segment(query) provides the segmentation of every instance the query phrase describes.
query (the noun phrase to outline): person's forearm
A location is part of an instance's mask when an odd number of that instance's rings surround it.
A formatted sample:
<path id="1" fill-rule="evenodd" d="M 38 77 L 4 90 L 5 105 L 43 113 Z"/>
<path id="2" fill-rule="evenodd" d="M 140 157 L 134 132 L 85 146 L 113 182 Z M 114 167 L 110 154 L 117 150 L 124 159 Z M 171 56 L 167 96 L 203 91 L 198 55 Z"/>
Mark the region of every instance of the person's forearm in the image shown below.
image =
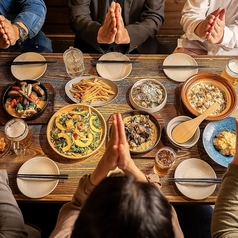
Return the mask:
<path id="1" fill-rule="evenodd" d="M 17 204 L 15 199 L 12 194 L 11 190 L 9 187 L 7 182 L 8 180 L 7 174 L 5 170 L 0 170 L 0 223 L 0 237 L 12 238 L 17 237 L 28 237 L 26 232 L 25 230 L 25 226 L 22 214 Z"/>
<path id="2" fill-rule="evenodd" d="M 227 172 L 224 177 L 216 202 L 212 219 L 211 229 L 212 237 L 222 237 L 226 238 L 233 237 L 238 237 L 238 231 L 237 227 L 238 221 L 238 203 L 237 205 L 238 197 L 238 165 L 230 164 Z"/>

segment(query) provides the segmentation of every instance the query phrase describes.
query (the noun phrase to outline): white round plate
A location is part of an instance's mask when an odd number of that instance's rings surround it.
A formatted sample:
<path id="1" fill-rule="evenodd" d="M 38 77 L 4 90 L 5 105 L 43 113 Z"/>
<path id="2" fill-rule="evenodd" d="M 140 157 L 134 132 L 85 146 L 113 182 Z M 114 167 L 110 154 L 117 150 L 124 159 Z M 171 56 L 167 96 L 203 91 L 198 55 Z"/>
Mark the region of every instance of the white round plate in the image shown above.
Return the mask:
<path id="1" fill-rule="evenodd" d="M 163 66 L 176 65 L 197 65 L 197 62 L 189 55 L 182 53 L 174 53 L 168 56 L 167 56 L 163 63 Z M 189 77 L 197 73 L 198 73 L 198 69 L 183 69 L 185 68 L 177 69 L 179 68 L 175 69 L 164 69 L 164 73 L 171 79 L 178 82 L 182 82 L 186 81 Z"/>
<path id="2" fill-rule="evenodd" d="M 32 198 L 40 198 L 45 196 L 49 194 L 54 190 L 58 183 L 58 180 L 42 179 L 17 178 L 17 184 L 20 191 L 26 196 Z M 59 170 L 57 164 L 53 161 L 47 157 L 43 156 L 35 156 L 24 163 L 20 168 L 18 172 L 18 174 L 59 174 Z"/>
<path id="3" fill-rule="evenodd" d="M 202 160 L 200 159 L 193 158 L 185 160 L 178 165 L 175 171 L 174 177 L 177 178 L 216 178 L 216 175 L 214 171 L 210 165 Z M 195 200 L 199 200 L 204 199 L 211 195 L 214 191 L 216 187 L 216 184 L 208 184 L 196 183 L 198 184 L 192 183 L 187 183 L 177 182 L 175 183 L 180 192 L 187 197 Z"/>
<path id="4" fill-rule="evenodd" d="M 14 77 L 19 80 L 24 80 L 28 79 L 35 80 L 41 77 L 45 72 L 47 68 L 47 64 L 29 64 L 27 65 L 12 65 L 11 67 L 11 71 Z M 29 53 L 24 53 L 15 58 L 14 61 L 45 61 L 45 58 L 41 55 L 37 53 L 33 52 L 27 52 Z"/>
<path id="5" fill-rule="evenodd" d="M 117 84 L 110 80 L 99 77 L 97 78 L 101 80 L 105 83 L 110 86 L 112 91 L 116 93 L 113 95 L 109 95 L 109 100 L 106 101 L 96 100 L 89 104 L 92 106 L 102 106 L 107 104 L 111 102 L 117 97 L 118 93 L 118 88 Z M 68 82 L 65 86 L 65 90 L 66 94 L 73 102 L 78 103 L 82 103 L 77 100 L 77 99 L 73 97 L 73 95 L 70 91 L 71 88 L 72 90 L 73 84 L 74 84 L 79 82 L 84 79 L 89 79 L 96 78 L 93 76 L 84 76 L 82 77 L 78 77 L 73 79 L 69 81 Z"/>
<path id="6" fill-rule="evenodd" d="M 114 81 L 118 81 L 123 79 L 127 77 L 130 73 L 132 69 L 132 64 L 122 63 L 99 63 L 97 64 L 96 65 L 96 69 L 99 75 L 104 78 Z M 123 60 L 130 61 L 130 60 L 127 56 L 122 54 L 118 52 L 110 52 L 106 54 L 105 54 L 98 59 L 101 60 Z"/>

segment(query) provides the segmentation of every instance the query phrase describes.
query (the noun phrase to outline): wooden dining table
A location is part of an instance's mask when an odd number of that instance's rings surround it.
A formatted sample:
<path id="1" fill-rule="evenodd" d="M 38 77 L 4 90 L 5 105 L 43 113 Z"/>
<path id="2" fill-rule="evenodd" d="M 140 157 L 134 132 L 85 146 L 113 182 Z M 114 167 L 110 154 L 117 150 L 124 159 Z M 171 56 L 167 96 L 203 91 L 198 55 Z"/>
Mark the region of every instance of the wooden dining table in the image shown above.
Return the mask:
<path id="1" fill-rule="evenodd" d="M 46 60 L 56 60 L 56 63 L 48 64 L 45 73 L 37 80 L 45 85 L 48 90 L 50 99 L 46 111 L 38 118 L 27 122 L 32 133 L 32 145 L 27 150 L 25 156 L 18 156 L 12 151 L 0 159 L 0 169 L 7 170 L 9 177 L 9 183 L 12 190 L 13 194 L 17 201 L 28 202 L 66 202 L 71 200 L 80 179 L 84 174 L 93 172 L 105 149 L 104 144 L 97 153 L 85 159 L 67 159 L 59 155 L 50 147 L 46 136 L 47 124 L 52 115 L 58 110 L 63 107 L 73 103 L 67 96 L 65 92 L 65 85 L 71 79 L 66 72 L 63 60 L 63 54 L 59 53 L 42 53 Z M 175 170 L 179 163 L 190 158 L 197 158 L 209 163 L 216 173 L 217 177 L 222 177 L 226 171 L 226 168 L 218 164 L 211 159 L 206 152 L 203 146 L 202 139 L 202 132 L 206 125 L 210 121 L 203 121 L 200 126 L 201 134 L 198 143 L 191 148 L 187 149 L 176 148 L 170 142 L 167 137 L 165 129 L 170 120 L 179 115 L 186 115 L 180 107 L 179 100 L 179 93 L 178 89 L 181 84 L 166 77 L 163 71 L 158 69 L 158 65 L 162 65 L 167 55 L 151 55 L 126 55 L 133 61 L 131 73 L 124 79 L 116 82 L 119 88 L 118 96 L 111 102 L 101 107 L 97 107 L 106 120 L 114 113 L 118 112 L 122 113 L 133 108 L 130 103 L 128 98 L 128 94 L 132 85 L 140 79 L 149 78 L 159 80 L 165 87 L 168 94 L 167 102 L 164 108 L 154 114 L 159 121 L 163 129 L 161 139 L 159 143 L 153 150 L 146 154 L 142 155 L 133 155 L 132 157 L 136 165 L 146 174 L 153 173 L 154 160 L 156 151 L 163 146 L 170 146 L 175 150 L 177 155 L 175 163 L 166 176 L 167 177 L 173 177 Z M 56 162 L 61 173 L 70 175 L 68 180 L 59 181 L 58 185 L 49 195 L 37 199 L 29 198 L 22 194 L 18 188 L 15 176 L 21 166 L 33 156 L 44 155 Z M 200 200 L 194 200 L 186 197 L 179 191 L 174 183 L 163 182 L 161 190 L 167 199 L 172 203 L 201 203 L 214 204 L 216 200 L 220 185 L 217 185 L 215 191 L 207 198 Z M 220 75 L 226 64 L 232 57 L 224 56 L 193 56 L 197 63 L 209 67 L 199 69 L 198 72 L 210 72 Z M 11 72 L 11 67 L 5 63 L 15 59 L 21 53 L 0 53 L 0 89 L 1 95 L 7 85 L 17 82 Z M 102 55 L 96 54 L 84 54 L 85 71 L 83 75 L 93 75 L 99 77 L 95 66 L 91 64 L 91 60 L 99 58 Z M 4 124 L 12 118 L 7 115 L 1 104 L 0 111 L 0 131 L 4 131 Z M 237 117 L 238 112 L 237 106 L 230 116 Z M 238 92 L 238 87 L 235 86 L 236 91 Z"/>

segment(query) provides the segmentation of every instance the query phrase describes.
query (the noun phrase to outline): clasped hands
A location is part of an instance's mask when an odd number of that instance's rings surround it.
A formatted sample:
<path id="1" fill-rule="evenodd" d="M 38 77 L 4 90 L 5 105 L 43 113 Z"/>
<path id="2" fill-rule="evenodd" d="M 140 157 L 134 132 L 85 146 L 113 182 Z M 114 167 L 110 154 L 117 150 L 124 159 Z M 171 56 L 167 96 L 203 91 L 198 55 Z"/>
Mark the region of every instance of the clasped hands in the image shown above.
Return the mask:
<path id="1" fill-rule="evenodd" d="M 11 22 L 7 19 L 4 16 L 0 15 L 0 48 L 5 49 L 6 49 L 11 46 L 16 44 L 16 42 L 19 38 L 19 32 L 17 27 L 11 24 Z"/>
<path id="2" fill-rule="evenodd" d="M 129 146 L 126 138 L 124 126 L 123 121 L 119 113 L 113 115 L 109 141 L 106 147 L 105 152 L 103 155 L 96 168 L 90 176 L 90 180 L 92 184 L 97 185 L 101 180 L 105 178 L 110 171 L 118 167 L 127 175 L 133 175 L 137 181 L 148 182 L 145 176 L 135 164 L 130 155 Z"/>
<path id="3" fill-rule="evenodd" d="M 130 38 L 127 29 L 125 28 L 123 19 L 121 13 L 122 10 L 119 3 L 116 3 L 113 1 L 110 6 L 107 13 L 103 24 L 100 28 L 98 32 L 97 38 L 97 42 L 101 44 L 111 44 L 115 42 L 117 44 L 129 44 L 130 42 Z"/>
<path id="4" fill-rule="evenodd" d="M 222 42 L 224 33 L 225 23 L 225 17 L 226 9 L 219 7 L 218 9 L 209 15 L 208 14 L 207 18 L 199 23 L 195 30 L 195 34 L 199 36 L 201 39 L 206 40 L 210 43 L 213 44 L 218 44 Z"/>

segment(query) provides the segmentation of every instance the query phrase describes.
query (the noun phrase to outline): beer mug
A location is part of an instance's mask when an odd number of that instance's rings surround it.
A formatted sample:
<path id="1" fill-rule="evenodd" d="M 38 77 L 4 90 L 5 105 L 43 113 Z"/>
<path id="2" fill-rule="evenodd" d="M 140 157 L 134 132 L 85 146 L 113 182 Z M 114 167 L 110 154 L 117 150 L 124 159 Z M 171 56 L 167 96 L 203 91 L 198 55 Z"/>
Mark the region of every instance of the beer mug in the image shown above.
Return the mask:
<path id="1" fill-rule="evenodd" d="M 11 149 L 14 151 L 16 155 L 24 155 L 27 148 L 31 146 L 32 140 L 32 133 L 31 133 L 27 124 L 24 120 L 16 118 L 14 118 L 6 123 L 4 130 L 6 136 L 11 142 Z"/>
<path id="2" fill-rule="evenodd" d="M 223 77 L 229 81 L 232 85 L 236 85 L 238 82 L 238 59 L 233 59 L 229 61 L 226 66 L 221 75 Z"/>

